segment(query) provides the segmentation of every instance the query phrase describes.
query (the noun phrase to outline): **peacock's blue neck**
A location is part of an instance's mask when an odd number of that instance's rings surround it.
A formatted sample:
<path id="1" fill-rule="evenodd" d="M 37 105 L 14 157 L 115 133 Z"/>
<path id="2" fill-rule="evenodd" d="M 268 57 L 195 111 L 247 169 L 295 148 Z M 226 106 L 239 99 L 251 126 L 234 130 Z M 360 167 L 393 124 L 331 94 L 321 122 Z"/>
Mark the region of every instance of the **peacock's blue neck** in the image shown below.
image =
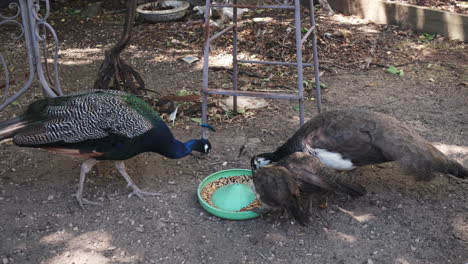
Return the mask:
<path id="1" fill-rule="evenodd" d="M 192 152 L 199 144 L 199 140 L 194 139 L 186 142 L 185 143 L 180 141 L 175 138 L 167 126 L 162 121 L 158 126 L 147 132 L 142 138 L 142 144 L 146 146 L 146 151 L 150 151 L 158 153 L 168 158 L 174 159 L 178 159 L 186 156 Z"/>
<path id="2" fill-rule="evenodd" d="M 192 152 L 198 140 L 190 140 L 184 143 L 176 139 L 175 138 L 171 145 L 169 146 L 160 152 L 160 154 L 168 158 L 175 159 L 183 158 Z"/>

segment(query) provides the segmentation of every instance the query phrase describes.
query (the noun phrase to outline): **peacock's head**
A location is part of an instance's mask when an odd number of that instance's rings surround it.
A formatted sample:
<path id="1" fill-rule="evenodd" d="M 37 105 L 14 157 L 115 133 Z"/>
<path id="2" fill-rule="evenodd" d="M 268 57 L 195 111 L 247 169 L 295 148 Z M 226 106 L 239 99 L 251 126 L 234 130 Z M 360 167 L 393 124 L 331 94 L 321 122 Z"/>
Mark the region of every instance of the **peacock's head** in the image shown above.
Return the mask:
<path id="1" fill-rule="evenodd" d="M 211 143 L 206 139 L 203 138 L 198 141 L 196 147 L 195 146 L 194 150 L 207 154 L 210 153 L 211 149 Z M 206 124 L 201 124 L 200 126 L 207 128 L 211 131 L 214 132 L 216 132 L 215 128 L 210 125 Z"/>
<path id="2" fill-rule="evenodd" d="M 206 154 L 210 153 L 211 149 L 211 143 L 206 139 L 199 139 L 194 146 L 193 150 Z"/>

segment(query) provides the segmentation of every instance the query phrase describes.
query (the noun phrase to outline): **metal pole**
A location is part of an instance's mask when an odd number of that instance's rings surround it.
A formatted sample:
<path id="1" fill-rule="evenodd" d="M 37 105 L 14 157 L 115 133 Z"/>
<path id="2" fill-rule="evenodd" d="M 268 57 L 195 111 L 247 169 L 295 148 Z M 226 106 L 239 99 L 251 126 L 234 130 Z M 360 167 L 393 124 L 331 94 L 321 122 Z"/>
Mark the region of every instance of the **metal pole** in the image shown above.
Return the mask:
<path id="1" fill-rule="evenodd" d="M 208 80 L 209 62 L 210 40 L 209 42 L 210 28 L 210 18 L 211 0 L 206 0 L 205 9 L 205 15 L 204 46 L 204 50 L 203 73 L 202 96 L 202 124 L 207 124 L 207 98 Z M 207 139 L 207 128 L 202 127 L 202 138 Z"/>
<path id="2" fill-rule="evenodd" d="M 238 40 L 237 31 L 237 15 L 238 11 L 236 6 L 234 6 L 233 9 L 233 25 L 234 23 L 233 32 L 233 72 L 232 76 L 233 86 L 233 90 L 238 90 L 238 65 L 237 58 L 238 54 L 237 45 Z M 237 96 L 233 96 L 233 112 L 237 114 Z M 233 4 L 235 5 L 237 4 L 237 0 L 233 0 Z"/>
<path id="3" fill-rule="evenodd" d="M 311 27 L 308 33 L 301 39 L 300 1 L 301 0 L 294 0 L 294 6 L 291 5 L 291 0 L 283 0 L 283 4 L 274 6 L 237 5 L 237 0 L 233 0 L 234 4 L 215 4 L 211 5 L 210 0 L 206 0 L 205 8 L 207 8 L 205 15 L 205 32 L 204 55 L 203 76 L 202 99 L 203 104 L 202 109 L 202 121 L 204 124 L 207 120 L 207 94 L 229 95 L 234 97 L 234 111 L 237 111 L 236 96 L 245 96 L 267 98 L 278 99 L 297 100 L 299 104 L 300 125 L 304 125 L 304 103 L 303 68 L 306 66 L 314 66 L 316 82 L 317 100 L 317 106 L 319 113 L 321 106 L 320 84 L 319 79 L 316 33 L 315 22 L 312 0 L 310 0 L 311 12 Z M 295 19 L 296 52 L 297 62 L 253 61 L 255 60 L 238 60 L 238 48 L 237 44 L 238 38 L 237 32 L 238 28 L 237 9 L 241 7 L 254 8 L 271 8 L 294 9 Z M 238 90 L 238 63 L 252 63 L 278 65 L 289 65 L 297 67 L 298 93 L 292 94 L 263 92 L 249 91 L 242 91 Z M 215 39 L 232 28 L 234 30 L 233 35 L 233 89 L 229 90 L 221 89 L 208 89 L 208 69 L 209 49 L 211 41 Z M 210 7 L 233 7 L 233 25 L 225 28 L 209 39 L 209 17 Z M 302 50 L 302 44 L 312 34 L 313 44 L 314 64 L 303 63 Z M 203 137 L 206 138 L 206 128 L 203 128 Z"/>
<path id="4" fill-rule="evenodd" d="M 60 87 L 58 75 L 58 39 L 52 27 L 46 21 L 50 11 L 49 4 L 49 0 L 45 0 L 45 13 L 43 18 L 38 12 L 40 8 L 38 0 L 19 0 L 18 3 L 11 3 L 10 7 L 18 9 L 14 16 L 8 17 L 0 15 L 0 25 L 8 23 L 15 24 L 19 26 L 21 30 L 21 34 L 17 35 L 12 34 L 12 38 L 17 39 L 23 37 L 25 41 L 25 45 L 27 53 L 29 71 L 29 75 L 24 86 L 9 98 L 9 82 L 6 83 L 0 106 L 0 111 L 18 98 L 30 88 L 36 73 L 43 91 L 46 96 L 54 97 L 62 94 Z M 54 39 L 55 50 L 54 52 L 55 91 L 51 86 L 45 77 L 41 62 L 40 42 L 45 40 L 45 35 L 41 37 L 38 30 L 41 25 L 51 33 Z M 5 69 L 5 79 L 8 80 L 8 72 L 6 62 L 2 59 L 1 64 Z M 21 23 L 15 20 L 21 15 Z"/>
<path id="5" fill-rule="evenodd" d="M 300 0 L 294 0 L 295 8 L 294 7 L 295 19 L 295 27 L 296 45 L 297 69 L 298 79 L 297 77 L 298 84 L 299 98 L 300 96 L 299 103 L 299 107 L 300 123 L 301 127 L 304 123 L 304 103 L 303 70 L 302 47 L 301 25 L 300 14 Z"/>
<path id="6" fill-rule="evenodd" d="M 309 0 L 310 8 L 310 24 L 314 31 L 312 35 L 313 56 L 314 72 L 316 88 L 316 93 L 317 109 L 318 113 L 321 113 L 321 89 L 320 85 L 319 66 L 318 58 L 317 45 L 317 39 L 316 35 L 317 31 L 315 21 L 314 8 L 313 4 L 313 0 Z"/>
<path id="7" fill-rule="evenodd" d="M 27 4 L 26 0 L 19 0 L 19 6 L 16 2 L 11 4 L 20 10 L 15 16 L 6 18 L 7 17 L 1 17 L 7 19 L 3 21 L 2 20 L 2 24 L 8 22 L 16 24 L 20 26 L 22 31 L 21 35 L 14 37 L 15 39 L 23 36 L 25 39 L 25 44 L 28 54 L 29 75 L 27 80 L 23 87 L 11 97 L 7 98 L 8 95 L 9 83 L 6 83 L 6 86 L 3 100 L 1 105 L 0 103 L 0 111 L 4 109 L 8 105 L 14 101 L 21 96 L 24 92 L 28 90 L 33 81 L 35 72 L 34 67 L 34 60 L 33 55 L 29 51 L 31 50 L 30 35 L 30 28 L 28 27 Z M 21 13 L 22 21 L 22 25 L 15 20 L 19 15 Z M 7 67 L 6 62 L 2 67 Z"/>

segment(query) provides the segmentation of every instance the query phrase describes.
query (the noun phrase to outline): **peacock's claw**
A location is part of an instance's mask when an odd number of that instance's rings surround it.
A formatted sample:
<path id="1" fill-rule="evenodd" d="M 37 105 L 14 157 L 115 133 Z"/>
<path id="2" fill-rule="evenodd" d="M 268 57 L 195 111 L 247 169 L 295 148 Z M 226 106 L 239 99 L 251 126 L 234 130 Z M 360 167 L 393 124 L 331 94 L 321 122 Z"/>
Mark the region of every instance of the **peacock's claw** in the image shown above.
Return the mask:
<path id="1" fill-rule="evenodd" d="M 133 182 L 128 174 L 125 169 L 125 165 L 124 165 L 123 161 L 117 161 L 115 164 L 118 171 L 124 178 L 127 182 L 127 187 L 131 187 L 133 191 L 128 195 L 129 198 L 134 195 L 145 201 L 144 196 L 157 196 L 162 194 L 155 192 L 149 192 L 143 191 Z"/>
<path id="2" fill-rule="evenodd" d="M 132 197 L 134 195 L 138 197 L 143 200 L 145 200 L 144 196 L 157 196 L 161 195 L 161 193 L 155 192 L 149 192 L 143 191 L 137 187 L 137 186 L 133 184 L 134 185 L 128 185 L 128 187 L 131 187 L 133 191 L 128 195 L 128 198 Z"/>
<path id="3" fill-rule="evenodd" d="M 78 202 L 80 206 L 83 210 L 87 210 L 86 209 L 84 206 L 86 203 L 86 205 L 101 206 L 103 205 L 103 203 L 90 201 L 86 199 L 81 197 L 78 192 L 77 194 L 72 194 L 72 196 L 74 196 Z"/>

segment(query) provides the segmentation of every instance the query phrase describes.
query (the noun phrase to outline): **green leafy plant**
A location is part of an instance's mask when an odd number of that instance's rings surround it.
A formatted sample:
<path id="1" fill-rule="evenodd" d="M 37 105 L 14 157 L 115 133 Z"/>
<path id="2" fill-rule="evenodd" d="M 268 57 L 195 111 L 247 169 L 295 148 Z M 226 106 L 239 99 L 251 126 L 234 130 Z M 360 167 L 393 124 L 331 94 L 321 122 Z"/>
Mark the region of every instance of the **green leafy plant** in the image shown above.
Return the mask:
<path id="1" fill-rule="evenodd" d="M 436 35 L 434 34 L 424 33 L 418 37 L 418 42 L 421 43 L 427 43 L 434 40 Z"/>
<path id="2" fill-rule="evenodd" d="M 202 123 L 201 118 L 191 118 L 192 121 L 197 123 L 200 124 Z"/>
<path id="3" fill-rule="evenodd" d="M 401 76 L 405 75 L 404 74 L 403 70 L 399 70 L 394 66 L 389 66 L 386 70 L 386 72 L 396 75 Z"/>
<path id="4" fill-rule="evenodd" d="M 179 96 L 184 96 L 191 95 L 192 93 L 184 88 L 176 92 L 176 95 Z"/>
<path id="5" fill-rule="evenodd" d="M 80 15 L 81 11 L 80 9 L 69 8 L 65 11 L 70 15 Z"/>
<path id="6" fill-rule="evenodd" d="M 320 88 L 324 89 L 328 89 L 328 84 L 327 86 L 324 82 L 320 82 Z M 314 83 L 315 85 L 315 82 Z"/>

